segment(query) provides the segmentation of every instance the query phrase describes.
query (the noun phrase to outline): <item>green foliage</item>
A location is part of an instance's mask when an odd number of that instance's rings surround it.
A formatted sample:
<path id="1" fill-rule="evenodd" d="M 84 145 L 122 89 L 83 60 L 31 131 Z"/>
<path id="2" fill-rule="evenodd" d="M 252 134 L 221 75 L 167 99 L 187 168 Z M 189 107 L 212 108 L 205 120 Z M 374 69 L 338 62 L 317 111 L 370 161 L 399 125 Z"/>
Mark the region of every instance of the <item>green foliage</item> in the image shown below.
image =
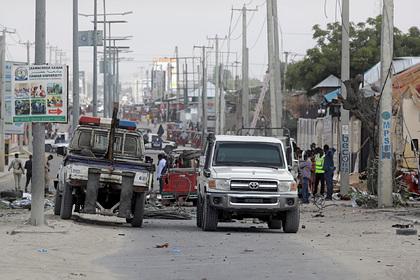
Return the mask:
<path id="1" fill-rule="evenodd" d="M 308 50 L 303 60 L 289 65 L 287 73 L 286 86 L 289 89 L 301 89 L 308 90 L 331 74 L 340 77 L 341 67 L 341 24 L 337 22 L 327 24 L 326 30 L 317 25 L 313 26 L 313 38 L 317 43 L 315 47 Z M 350 68 L 351 76 L 363 73 L 373 66 L 380 60 L 381 26 L 381 16 L 374 18 L 368 18 L 366 22 L 355 23 L 351 23 L 349 32 L 350 42 L 350 50 L 351 62 Z M 420 56 L 420 30 L 416 27 L 411 27 L 406 34 L 394 27 L 394 57 L 411 56 Z"/>

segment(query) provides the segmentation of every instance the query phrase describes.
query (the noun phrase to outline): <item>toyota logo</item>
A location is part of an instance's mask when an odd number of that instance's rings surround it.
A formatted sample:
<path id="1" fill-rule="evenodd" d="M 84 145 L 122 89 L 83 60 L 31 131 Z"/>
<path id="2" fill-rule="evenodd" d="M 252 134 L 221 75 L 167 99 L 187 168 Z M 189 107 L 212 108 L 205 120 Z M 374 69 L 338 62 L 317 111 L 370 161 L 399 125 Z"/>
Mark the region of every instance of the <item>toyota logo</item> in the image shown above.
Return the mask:
<path id="1" fill-rule="evenodd" d="M 258 189 L 259 187 L 259 183 L 257 182 L 250 182 L 249 184 L 249 188 L 252 189 Z"/>

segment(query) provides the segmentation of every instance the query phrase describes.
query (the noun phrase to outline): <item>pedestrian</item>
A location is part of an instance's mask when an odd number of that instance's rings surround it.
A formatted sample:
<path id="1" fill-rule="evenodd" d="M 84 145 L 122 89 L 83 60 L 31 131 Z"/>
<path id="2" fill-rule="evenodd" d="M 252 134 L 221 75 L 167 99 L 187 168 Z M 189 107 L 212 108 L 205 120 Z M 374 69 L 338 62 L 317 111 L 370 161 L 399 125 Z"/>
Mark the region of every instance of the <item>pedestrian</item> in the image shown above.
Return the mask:
<path id="1" fill-rule="evenodd" d="M 309 157 L 307 156 L 311 153 L 309 152 L 310 153 L 305 153 L 303 160 L 300 161 L 299 165 L 299 169 L 301 177 L 302 183 L 302 203 L 307 204 L 309 203 L 309 185 L 311 176 L 311 172 L 312 164 Z"/>
<path id="2" fill-rule="evenodd" d="M 26 177 L 25 192 L 28 192 L 28 188 L 30 181 L 31 183 L 32 173 L 32 155 L 29 155 L 29 160 L 26 161 L 24 167 L 24 168 L 26 171 Z"/>
<path id="3" fill-rule="evenodd" d="M 49 162 L 53 159 L 53 155 L 49 155 L 47 158 L 45 165 L 45 171 L 44 175 L 45 181 L 45 189 L 44 187 L 45 194 L 50 193 L 49 191 L 50 179 L 49 175 L 51 163 Z"/>
<path id="4" fill-rule="evenodd" d="M 156 176 L 157 180 L 159 183 L 159 192 L 162 193 L 163 185 L 163 176 L 166 171 L 167 166 L 167 162 L 163 154 L 159 154 L 158 156 L 157 171 Z"/>
<path id="5" fill-rule="evenodd" d="M 11 171 L 9 170 L 13 169 L 14 180 L 15 184 L 15 190 L 16 192 L 21 190 L 20 184 L 22 175 L 25 173 L 23 167 L 22 163 L 19 159 L 19 154 L 17 153 L 16 152 L 15 157 L 11 163 L 10 164 L 8 170 Z"/>
<path id="6" fill-rule="evenodd" d="M 325 156 L 324 161 L 323 168 L 325 172 L 324 173 L 325 180 L 327 187 L 327 194 L 326 199 L 328 200 L 332 200 L 333 188 L 333 178 L 335 169 L 334 162 L 334 158 L 335 148 L 330 148 L 328 145 L 324 145 L 324 150 Z"/>
<path id="7" fill-rule="evenodd" d="M 315 164 L 315 181 L 313 194 L 314 196 L 317 194 L 318 190 L 318 185 L 321 184 L 320 190 L 320 194 L 323 195 L 325 190 L 325 181 L 324 174 L 325 172 L 323 167 L 324 165 L 324 156 L 323 151 L 320 147 L 316 149 Z"/>

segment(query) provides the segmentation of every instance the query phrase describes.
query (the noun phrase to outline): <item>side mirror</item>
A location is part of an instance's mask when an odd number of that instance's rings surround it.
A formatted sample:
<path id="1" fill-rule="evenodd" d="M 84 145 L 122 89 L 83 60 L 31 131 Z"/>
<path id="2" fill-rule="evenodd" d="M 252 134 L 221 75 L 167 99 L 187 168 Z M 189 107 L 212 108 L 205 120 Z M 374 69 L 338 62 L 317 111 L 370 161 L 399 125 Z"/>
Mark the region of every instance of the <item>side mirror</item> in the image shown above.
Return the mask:
<path id="1" fill-rule="evenodd" d="M 149 156 L 145 156 L 145 162 L 148 163 L 153 163 L 153 158 Z"/>
<path id="2" fill-rule="evenodd" d="M 207 178 L 209 178 L 211 175 L 211 171 L 208 169 L 204 169 L 203 171 L 203 175 Z"/>
<path id="3" fill-rule="evenodd" d="M 204 166 L 206 157 L 204 156 L 200 156 L 199 161 L 199 165 L 202 169 Z"/>
<path id="4" fill-rule="evenodd" d="M 63 157 L 66 156 L 67 152 L 67 149 L 64 147 L 58 147 L 56 151 L 57 154 L 63 156 Z"/>

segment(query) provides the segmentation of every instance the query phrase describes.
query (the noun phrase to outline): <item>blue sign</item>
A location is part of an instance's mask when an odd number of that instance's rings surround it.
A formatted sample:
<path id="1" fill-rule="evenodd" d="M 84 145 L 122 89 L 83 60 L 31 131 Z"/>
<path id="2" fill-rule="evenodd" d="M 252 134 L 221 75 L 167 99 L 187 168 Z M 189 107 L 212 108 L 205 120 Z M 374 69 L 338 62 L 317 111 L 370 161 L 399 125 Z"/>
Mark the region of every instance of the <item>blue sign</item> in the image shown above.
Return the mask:
<path id="1" fill-rule="evenodd" d="M 392 154 L 391 133 L 391 113 L 387 111 L 386 111 L 382 113 L 382 124 L 383 140 L 381 144 L 380 155 L 381 160 L 391 160 L 392 158 Z"/>
<path id="2" fill-rule="evenodd" d="M 350 163 L 351 157 L 350 152 L 349 135 L 347 134 L 342 134 L 341 141 L 341 166 L 340 171 L 344 173 L 350 173 Z"/>

